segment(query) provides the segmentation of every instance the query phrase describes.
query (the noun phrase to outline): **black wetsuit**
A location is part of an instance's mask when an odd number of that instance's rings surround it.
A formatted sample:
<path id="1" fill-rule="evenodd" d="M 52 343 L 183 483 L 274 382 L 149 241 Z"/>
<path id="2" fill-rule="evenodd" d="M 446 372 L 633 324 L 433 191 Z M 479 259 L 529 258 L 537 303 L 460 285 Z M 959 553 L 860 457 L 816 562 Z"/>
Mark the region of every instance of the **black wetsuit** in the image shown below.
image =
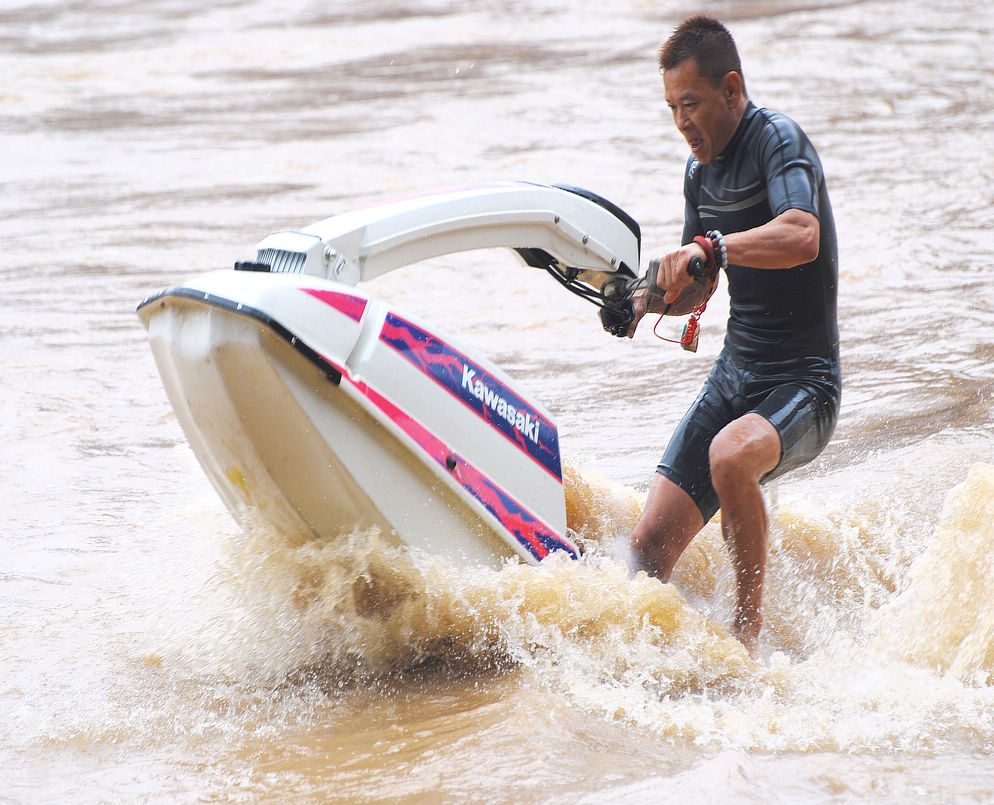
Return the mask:
<path id="1" fill-rule="evenodd" d="M 760 269 L 730 264 L 726 272 L 731 307 L 724 346 L 701 393 L 676 430 L 657 470 L 690 494 L 708 521 L 720 506 L 711 483 L 708 456 L 709 443 L 723 426 L 747 413 L 756 412 L 768 419 L 781 435 L 781 463 L 763 479 L 768 480 L 813 459 L 827 443 L 835 427 L 841 394 L 837 316 L 837 239 L 820 159 L 802 130 L 791 119 L 749 103 L 737 129 L 722 154 L 706 165 L 689 158 L 685 178 L 685 209 L 684 244 L 712 229 L 728 234 L 761 226 L 791 208 L 814 214 L 820 222 L 819 256 L 811 263 L 787 269 Z"/>

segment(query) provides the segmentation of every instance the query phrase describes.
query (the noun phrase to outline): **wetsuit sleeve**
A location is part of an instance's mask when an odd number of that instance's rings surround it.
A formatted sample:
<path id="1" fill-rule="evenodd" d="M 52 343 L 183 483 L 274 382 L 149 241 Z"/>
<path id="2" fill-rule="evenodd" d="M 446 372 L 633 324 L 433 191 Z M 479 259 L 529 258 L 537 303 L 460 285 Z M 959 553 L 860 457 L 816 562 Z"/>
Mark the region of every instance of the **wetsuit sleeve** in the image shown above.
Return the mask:
<path id="1" fill-rule="evenodd" d="M 778 117 L 772 125 L 767 127 L 762 145 L 761 164 L 766 176 L 770 208 L 774 218 L 789 209 L 797 209 L 811 213 L 819 218 L 819 189 L 822 183 L 822 170 L 820 161 L 813 147 L 796 123 L 784 117 Z"/>

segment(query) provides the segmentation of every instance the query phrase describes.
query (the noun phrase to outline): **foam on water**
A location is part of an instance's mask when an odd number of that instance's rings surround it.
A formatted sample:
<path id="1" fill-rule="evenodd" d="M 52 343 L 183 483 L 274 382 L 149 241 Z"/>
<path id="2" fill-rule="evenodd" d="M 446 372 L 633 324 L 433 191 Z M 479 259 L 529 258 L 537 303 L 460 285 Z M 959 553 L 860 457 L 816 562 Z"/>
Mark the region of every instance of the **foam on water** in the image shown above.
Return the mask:
<path id="1" fill-rule="evenodd" d="M 75 719 L 71 735 L 156 743 L 165 737 L 203 741 L 237 732 L 279 733 L 327 716 L 327 703 L 382 688 L 387 699 L 411 680 L 470 680 L 488 686 L 509 673 L 573 709 L 648 731 L 679 747 L 784 752 L 908 752 L 917 755 L 994 749 L 994 627 L 988 606 L 992 593 L 994 466 L 978 464 L 950 497 L 940 523 L 917 556 L 904 557 L 901 528 L 861 506 L 827 515 L 780 506 L 774 516 L 762 658 L 754 662 L 724 628 L 731 608 L 731 580 L 717 524 L 709 524 L 684 557 L 671 585 L 629 571 L 616 550 L 638 515 L 639 496 L 631 490 L 568 469 L 569 524 L 588 551 L 581 562 L 554 556 L 535 568 L 512 561 L 500 570 L 472 569 L 390 547 L 375 534 L 352 532 L 335 541 L 290 543 L 273 534 L 223 532 L 209 561 L 174 569 L 187 575 L 189 599 L 165 603 L 161 625 L 131 652 L 130 690 L 110 692 L 111 709 L 98 710 L 100 725 Z M 160 588 L 176 592 L 174 577 Z"/>
<path id="2" fill-rule="evenodd" d="M 971 468 L 965 482 L 950 493 L 944 508 L 942 519 L 924 553 L 916 558 L 910 569 L 910 584 L 877 612 L 873 647 L 895 659 L 922 667 L 941 677 L 951 677 L 969 686 L 982 687 L 994 683 L 994 581 L 994 465 L 978 464 Z"/>

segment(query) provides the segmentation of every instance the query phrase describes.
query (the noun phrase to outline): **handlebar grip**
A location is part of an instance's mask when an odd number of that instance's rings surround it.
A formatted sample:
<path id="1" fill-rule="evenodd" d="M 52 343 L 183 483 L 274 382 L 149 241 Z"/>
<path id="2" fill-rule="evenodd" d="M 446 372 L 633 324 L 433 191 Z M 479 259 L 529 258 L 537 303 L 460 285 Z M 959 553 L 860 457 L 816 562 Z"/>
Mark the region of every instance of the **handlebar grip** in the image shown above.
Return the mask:
<path id="1" fill-rule="evenodd" d="M 699 257 L 693 257 L 688 265 L 687 273 L 694 277 L 701 278 L 706 278 L 707 274 L 704 263 Z"/>
<path id="2" fill-rule="evenodd" d="M 661 296 L 665 294 L 665 290 L 657 285 L 657 277 L 660 264 L 660 258 L 653 258 L 649 263 L 646 275 L 646 283 L 650 292 Z M 699 257 L 693 257 L 689 263 L 687 269 L 688 274 L 693 277 L 706 279 L 708 275 L 704 262 Z"/>

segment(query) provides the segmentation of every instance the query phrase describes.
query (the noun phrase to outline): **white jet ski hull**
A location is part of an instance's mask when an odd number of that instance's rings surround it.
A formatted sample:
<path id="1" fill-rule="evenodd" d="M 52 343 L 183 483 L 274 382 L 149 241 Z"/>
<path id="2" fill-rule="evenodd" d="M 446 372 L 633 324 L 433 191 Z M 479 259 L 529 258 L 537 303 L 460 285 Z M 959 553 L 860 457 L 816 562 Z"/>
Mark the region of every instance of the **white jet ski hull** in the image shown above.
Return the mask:
<path id="1" fill-rule="evenodd" d="M 405 265 L 453 252 L 495 247 L 512 249 L 526 265 L 545 270 L 565 288 L 601 306 L 605 327 L 620 333 L 632 307 L 623 305 L 639 261 L 640 229 L 632 219 L 608 201 L 579 188 L 508 181 L 416 197 L 339 214 L 297 231 L 275 232 L 257 245 L 256 261 L 235 263 L 235 270 L 210 272 L 149 298 L 138 307 L 168 396 L 198 459 L 229 509 L 245 528 L 275 528 L 293 538 L 332 538 L 359 529 L 374 529 L 402 544 L 465 562 L 499 564 L 511 556 L 535 563 L 556 550 L 577 558 L 579 551 L 567 535 L 558 432 L 551 416 L 486 359 L 454 345 L 453 340 L 353 287 Z"/>
<path id="2" fill-rule="evenodd" d="M 512 555 L 533 563 L 556 549 L 579 555 L 566 534 L 558 435 L 549 413 L 514 390 L 512 382 L 486 360 L 452 347 L 446 339 L 350 287 L 308 276 L 222 271 L 207 274 L 146 301 L 139 310 L 169 397 L 201 465 L 233 515 L 246 528 L 275 528 L 290 537 L 334 537 L 356 529 L 377 528 L 384 536 L 456 561 L 497 565 Z M 282 320 L 294 321 L 293 334 Z"/>

